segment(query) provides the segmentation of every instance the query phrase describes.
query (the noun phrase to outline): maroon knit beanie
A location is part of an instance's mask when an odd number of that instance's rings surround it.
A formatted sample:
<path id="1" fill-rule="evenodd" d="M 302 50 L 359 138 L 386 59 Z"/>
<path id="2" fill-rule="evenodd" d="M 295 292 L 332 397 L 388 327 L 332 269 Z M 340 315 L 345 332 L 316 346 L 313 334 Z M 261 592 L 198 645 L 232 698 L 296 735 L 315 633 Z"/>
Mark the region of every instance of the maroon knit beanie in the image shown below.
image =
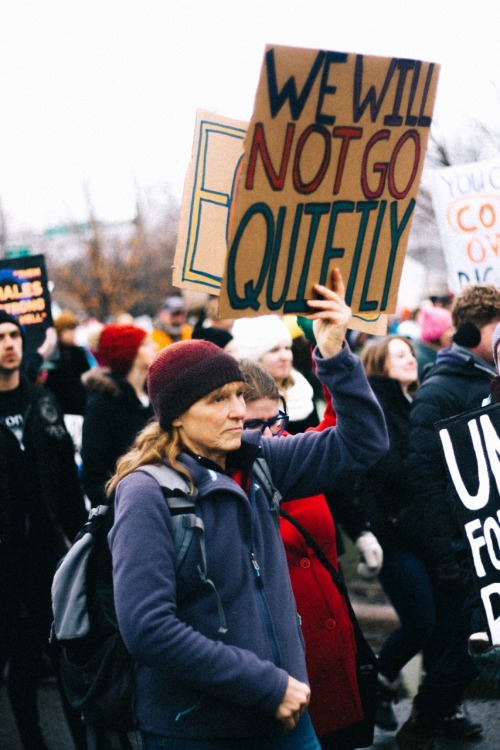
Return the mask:
<path id="1" fill-rule="evenodd" d="M 161 350 L 151 365 L 148 374 L 148 392 L 157 418 L 162 429 L 169 430 L 172 422 L 196 402 L 213 391 L 228 383 L 236 381 L 246 381 L 235 357 L 229 354 L 213 343 L 203 340 L 189 340 L 174 343 Z"/>
<path id="2" fill-rule="evenodd" d="M 106 367 L 119 374 L 126 375 L 131 368 L 139 348 L 148 333 L 143 329 L 132 325 L 112 324 L 103 326 L 100 336 L 98 346 L 91 350 L 99 365 Z"/>

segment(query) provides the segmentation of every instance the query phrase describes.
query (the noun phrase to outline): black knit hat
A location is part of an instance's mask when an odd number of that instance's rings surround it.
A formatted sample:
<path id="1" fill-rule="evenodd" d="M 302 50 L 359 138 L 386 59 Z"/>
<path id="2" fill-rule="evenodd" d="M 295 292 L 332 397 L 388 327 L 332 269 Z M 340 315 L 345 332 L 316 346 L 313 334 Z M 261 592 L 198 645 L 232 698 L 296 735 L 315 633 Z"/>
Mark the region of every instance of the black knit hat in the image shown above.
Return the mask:
<path id="1" fill-rule="evenodd" d="M 17 318 L 9 314 L 3 309 L 0 308 L 0 324 L 6 323 L 10 323 L 18 327 L 24 340 L 24 334 L 22 326 Z"/>
<path id="2" fill-rule="evenodd" d="M 238 381 L 244 382 L 245 378 L 235 357 L 229 354 L 213 343 L 203 340 L 188 340 L 174 343 L 163 349 L 156 357 L 148 371 L 148 392 L 157 418 L 162 429 L 169 430 L 173 421 L 196 402 L 213 391 L 228 383 Z"/>
<path id="3" fill-rule="evenodd" d="M 192 335 L 192 339 L 203 340 L 210 341 L 223 349 L 233 340 L 232 334 L 227 330 L 222 328 L 198 326 L 194 328 Z"/>

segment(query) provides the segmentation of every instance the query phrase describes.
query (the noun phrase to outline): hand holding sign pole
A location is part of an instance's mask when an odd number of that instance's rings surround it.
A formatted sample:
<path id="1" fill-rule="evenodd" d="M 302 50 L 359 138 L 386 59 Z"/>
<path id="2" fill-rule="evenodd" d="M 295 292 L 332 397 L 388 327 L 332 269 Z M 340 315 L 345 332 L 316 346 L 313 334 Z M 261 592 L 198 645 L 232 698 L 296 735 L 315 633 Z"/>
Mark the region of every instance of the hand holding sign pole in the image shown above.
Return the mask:
<path id="1" fill-rule="evenodd" d="M 351 317 L 351 311 L 345 301 L 345 287 L 339 268 L 334 268 L 331 273 L 331 283 L 330 288 L 319 284 L 314 284 L 314 291 L 317 298 L 306 301 L 311 311 L 307 318 L 313 321 L 313 331 L 318 348 L 324 358 L 331 357 L 339 353 L 342 348 L 347 330 Z"/>

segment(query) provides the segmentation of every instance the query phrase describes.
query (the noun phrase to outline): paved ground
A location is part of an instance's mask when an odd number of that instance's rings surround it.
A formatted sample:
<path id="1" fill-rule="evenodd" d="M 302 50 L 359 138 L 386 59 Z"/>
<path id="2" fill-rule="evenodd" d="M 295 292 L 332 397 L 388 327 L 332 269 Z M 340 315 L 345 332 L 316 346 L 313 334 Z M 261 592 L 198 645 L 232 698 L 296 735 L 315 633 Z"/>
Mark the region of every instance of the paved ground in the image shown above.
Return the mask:
<path id="1" fill-rule="evenodd" d="M 480 721 L 484 727 L 484 733 L 477 738 L 466 741 L 439 740 L 439 750 L 488 750 L 500 750 L 500 704 L 498 699 L 480 700 L 468 700 L 466 705 L 471 717 L 475 720 Z M 374 750 L 398 750 L 394 738 L 395 733 L 391 733 L 376 729 L 374 744 L 370 747 Z M 395 708 L 397 716 L 401 723 L 408 717 L 411 709 L 411 700 L 402 700 Z"/>
<path id="2" fill-rule="evenodd" d="M 479 681 L 471 688 L 467 703 L 467 707 L 472 718 L 482 723 L 485 731 L 479 738 L 467 741 L 450 741 L 440 740 L 439 750 L 500 750 L 500 699 L 489 686 Z M 363 590 L 362 597 L 354 590 L 353 603 L 362 628 L 376 652 L 386 635 L 397 626 L 397 619 L 393 610 L 381 594 L 378 585 L 372 584 Z M 53 682 L 49 681 L 40 685 L 40 707 L 44 734 L 50 750 L 75 750 L 66 725 L 57 689 Z M 5 686 L 2 682 L 0 686 L 0 750 L 22 750 L 10 712 Z M 374 742 L 370 750 L 397 750 L 393 734 L 376 729 Z M 411 708 L 411 699 L 403 699 L 394 707 L 399 720 L 402 724 L 409 715 Z M 418 675 L 409 675 L 409 684 L 413 679 L 418 685 Z"/>
<path id="3" fill-rule="evenodd" d="M 470 687 L 466 706 L 471 718 L 482 723 L 484 728 L 483 734 L 476 738 L 465 741 L 439 740 L 439 749 L 445 750 L 500 750 L 500 696 L 485 682 L 479 679 Z M 354 594 L 353 599 L 354 608 L 361 626 L 373 649 L 377 652 L 387 633 L 397 627 L 398 621 L 395 612 L 382 595 L 378 587 L 374 585 L 373 590 L 363 597 Z M 374 742 L 370 750 L 398 750 L 394 738 L 395 732 L 386 732 L 376 728 Z M 403 699 L 394 708 L 401 725 L 410 715 L 412 703 L 410 699 Z M 411 674 L 411 669 L 408 673 L 404 673 L 405 681 L 408 687 L 418 688 L 419 674 Z M 418 669 L 418 665 L 414 665 L 414 670 Z"/>
<path id="4" fill-rule="evenodd" d="M 440 741 L 440 750 L 496 750 L 500 750 L 500 704 L 497 699 L 479 700 L 475 699 L 468 701 L 467 706 L 472 718 L 482 722 L 485 728 L 484 734 L 477 739 L 466 741 Z M 56 687 L 52 684 L 45 684 L 40 687 L 40 701 L 43 730 L 50 750 L 75 750 L 65 723 Z M 22 750 L 8 707 L 5 685 L 0 687 L 0 750 Z M 377 729 L 372 750 L 396 750 L 394 734 Z M 410 700 L 404 699 L 395 708 L 398 717 L 402 723 L 409 714 L 411 706 Z"/>
<path id="5" fill-rule="evenodd" d="M 54 684 L 45 684 L 40 686 L 39 695 L 39 703 L 42 727 L 47 744 L 51 750 L 74 750 L 74 746 L 65 721 L 61 706 L 57 689 Z M 0 687 L 0 750 L 22 750 L 11 714 L 4 683 Z"/>

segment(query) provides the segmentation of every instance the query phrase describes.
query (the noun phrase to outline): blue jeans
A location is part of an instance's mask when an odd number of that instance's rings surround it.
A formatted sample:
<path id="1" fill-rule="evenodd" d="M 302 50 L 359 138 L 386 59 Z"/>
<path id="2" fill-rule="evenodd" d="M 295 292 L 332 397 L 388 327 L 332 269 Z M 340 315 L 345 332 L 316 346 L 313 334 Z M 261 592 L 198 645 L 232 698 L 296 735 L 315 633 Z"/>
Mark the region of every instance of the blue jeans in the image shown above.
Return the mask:
<path id="1" fill-rule="evenodd" d="M 429 653 L 429 640 L 434 628 L 436 617 L 434 590 L 428 571 L 422 560 L 408 550 L 384 551 L 384 561 L 379 577 L 383 588 L 399 617 L 400 625 L 385 641 L 379 655 L 379 672 L 392 682 L 396 679 L 401 669 L 418 653 L 423 652 L 424 665 L 427 669 L 432 658 Z"/>
<path id="2" fill-rule="evenodd" d="M 310 719 L 309 714 L 305 711 L 295 729 L 274 739 L 257 738 L 247 739 L 214 739 L 198 740 L 180 739 L 143 735 L 143 750 L 321 750 L 319 742 L 316 737 Z"/>
<path id="3" fill-rule="evenodd" d="M 395 679 L 400 669 L 416 654 L 422 651 L 425 674 L 415 702 L 418 714 L 427 721 L 441 720 L 462 701 L 465 689 L 477 675 L 477 670 L 468 653 L 468 634 L 481 627 L 471 625 L 471 619 L 476 613 L 472 602 L 467 602 L 467 591 L 444 591 L 421 560 L 410 552 L 403 550 L 385 553 L 380 580 L 400 619 L 402 625 L 386 639 L 380 653 L 379 660 L 380 672 L 391 681 Z"/>

